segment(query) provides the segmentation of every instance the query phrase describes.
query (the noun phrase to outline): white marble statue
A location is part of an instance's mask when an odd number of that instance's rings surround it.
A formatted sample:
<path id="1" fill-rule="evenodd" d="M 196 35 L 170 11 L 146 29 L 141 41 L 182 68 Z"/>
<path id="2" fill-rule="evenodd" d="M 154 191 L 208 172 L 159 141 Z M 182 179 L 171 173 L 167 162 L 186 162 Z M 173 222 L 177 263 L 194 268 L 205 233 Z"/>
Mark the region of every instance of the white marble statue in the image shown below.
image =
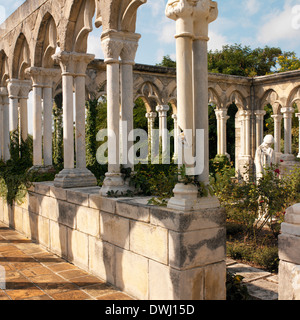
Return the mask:
<path id="1" fill-rule="evenodd" d="M 273 164 L 275 163 L 275 156 L 274 151 L 271 147 L 274 142 L 274 139 L 272 135 L 266 135 L 264 138 L 263 142 L 257 149 L 255 155 L 255 160 L 256 178 L 257 182 L 260 178 L 262 178 L 264 172 L 264 168 L 269 167 Z"/>

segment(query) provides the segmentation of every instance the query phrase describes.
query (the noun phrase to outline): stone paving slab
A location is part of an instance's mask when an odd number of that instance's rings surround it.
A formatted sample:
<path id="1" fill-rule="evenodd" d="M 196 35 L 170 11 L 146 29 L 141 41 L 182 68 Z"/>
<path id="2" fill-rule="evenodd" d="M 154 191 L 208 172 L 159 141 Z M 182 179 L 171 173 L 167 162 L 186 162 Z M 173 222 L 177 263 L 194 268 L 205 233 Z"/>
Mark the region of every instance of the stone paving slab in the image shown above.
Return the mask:
<path id="1" fill-rule="evenodd" d="M 250 266 L 245 264 L 239 263 L 233 260 L 234 259 L 227 258 L 226 262 L 227 270 L 237 275 L 240 275 L 244 277 L 243 282 L 247 287 L 249 293 L 253 300 L 278 300 L 278 276 L 268 272 Z"/>
<path id="2" fill-rule="evenodd" d="M 118 290 L 114 287 L 104 282 L 100 279 L 51 253 L 26 238 L 16 231 L 10 229 L 4 224 L 0 222 L 0 300 L 133 300 L 131 297 Z M 4 273 L 5 281 L 1 280 Z"/>

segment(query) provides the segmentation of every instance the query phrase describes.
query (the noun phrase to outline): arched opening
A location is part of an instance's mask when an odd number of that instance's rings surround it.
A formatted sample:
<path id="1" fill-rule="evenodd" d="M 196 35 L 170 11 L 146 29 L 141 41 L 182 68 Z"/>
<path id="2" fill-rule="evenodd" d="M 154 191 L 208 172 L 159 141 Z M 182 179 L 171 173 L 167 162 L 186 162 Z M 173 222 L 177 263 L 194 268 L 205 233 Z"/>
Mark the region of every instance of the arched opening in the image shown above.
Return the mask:
<path id="1" fill-rule="evenodd" d="M 236 147 L 236 126 L 235 128 L 236 122 L 236 118 L 238 113 L 238 109 L 236 105 L 233 103 L 229 105 L 227 113 L 229 117 L 227 121 L 227 129 L 226 127 L 227 132 L 226 137 L 227 135 L 227 153 L 228 153 L 233 164 L 235 167 Z"/>

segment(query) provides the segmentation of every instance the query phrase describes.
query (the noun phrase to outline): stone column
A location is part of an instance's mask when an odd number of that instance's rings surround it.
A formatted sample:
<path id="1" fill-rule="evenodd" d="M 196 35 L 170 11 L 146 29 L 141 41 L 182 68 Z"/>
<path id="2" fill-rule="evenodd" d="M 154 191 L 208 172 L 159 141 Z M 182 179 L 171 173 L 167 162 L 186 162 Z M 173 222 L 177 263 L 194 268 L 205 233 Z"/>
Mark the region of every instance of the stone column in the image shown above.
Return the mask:
<path id="1" fill-rule="evenodd" d="M 217 121 L 217 126 L 218 146 L 217 151 L 219 155 L 227 155 L 227 131 L 226 133 L 227 127 L 227 120 L 231 117 L 227 116 L 227 109 L 218 109 L 220 110 L 215 110 Z"/>
<path id="2" fill-rule="evenodd" d="M 9 101 L 7 89 L 6 87 L 1 87 L 0 90 L 0 95 L 2 99 L 3 120 L 3 125 L 2 129 L 3 137 L 2 141 L 3 143 L 2 154 L 2 158 L 5 162 L 6 161 L 10 159 L 10 140 L 9 119 Z"/>
<path id="3" fill-rule="evenodd" d="M 292 118 L 295 110 L 291 107 L 287 107 L 285 108 L 281 108 L 281 111 L 283 115 L 284 121 L 284 154 L 283 156 L 285 160 L 292 160 L 295 158 L 292 154 Z"/>
<path id="4" fill-rule="evenodd" d="M 174 122 L 174 157 L 173 157 L 177 162 L 178 154 L 178 127 L 177 114 L 172 114 L 172 118 Z"/>
<path id="5" fill-rule="evenodd" d="M 149 154 L 151 154 L 151 152 L 155 143 L 154 138 L 154 134 L 153 130 L 154 128 L 155 118 L 157 117 L 157 113 L 155 112 L 149 112 L 151 113 L 146 113 L 146 115 L 145 115 L 148 121 L 148 138 L 149 144 L 148 142 L 149 148 Z"/>
<path id="6" fill-rule="evenodd" d="M 299 121 L 299 148 L 297 158 L 300 158 L 300 113 L 298 113 L 297 112 L 296 117 L 298 117 Z"/>
<path id="7" fill-rule="evenodd" d="M 279 157 L 280 159 L 281 152 L 280 148 L 281 138 L 281 123 L 283 116 L 280 114 L 270 116 L 274 119 L 274 147 L 276 162 L 278 162 Z"/>
<path id="8" fill-rule="evenodd" d="M 122 139 L 122 144 L 121 142 L 122 150 L 121 152 L 122 156 L 122 163 L 125 168 L 131 168 L 134 172 L 134 163 L 130 163 L 129 159 L 134 159 L 133 141 L 128 141 L 129 133 L 134 129 L 133 124 L 133 109 L 134 105 L 133 90 L 133 66 L 135 63 L 135 58 L 138 46 L 138 42 L 141 36 L 138 34 L 130 34 L 123 43 L 123 48 L 120 54 L 121 60 L 121 70 L 120 82 L 121 86 L 120 90 L 121 94 L 121 121 L 127 125 L 122 125 L 121 133 Z M 129 150 L 133 150 L 132 151 L 131 155 L 128 154 Z"/>
<path id="9" fill-rule="evenodd" d="M 52 83 L 48 85 L 50 86 L 45 86 L 43 89 L 43 114 L 44 120 L 43 141 L 43 148 L 44 166 L 47 167 L 51 167 L 53 163 L 52 162 L 52 128 L 52 116 L 53 100 Z"/>
<path id="10" fill-rule="evenodd" d="M 262 144 L 264 135 L 263 128 L 264 120 L 264 116 L 266 113 L 266 111 L 262 110 L 256 110 L 254 113 L 256 117 L 256 123 L 255 121 L 256 127 L 256 148 L 260 146 Z"/>
<path id="11" fill-rule="evenodd" d="M 159 120 L 160 120 L 159 123 L 160 127 L 159 129 L 161 142 L 161 146 L 162 154 L 166 153 L 168 149 L 168 138 L 167 119 L 167 113 L 169 110 L 169 106 L 167 105 L 160 105 L 156 107 L 156 111 L 158 112 Z"/>
<path id="12" fill-rule="evenodd" d="M 192 3 L 180 0 L 180 1 L 169 1 L 166 8 L 166 13 L 167 17 L 176 21 L 176 32 L 177 92 L 177 106 L 178 126 L 181 132 L 182 141 L 179 145 L 178 159 L 180 163 L 186 167 L 186 174 L 189 176 L 198 176 L 198 180 L 206 186 L 209 182 L 208 114 L 208 76 L 207 55 L 208 25 L 217 18 L 218 12 L 216 2 L 208 0 L 200 1 L 195 1 Z M 201 208 L 214 207 L 218 207 L 219 203 L 216 198 L 204 197 L 198 199 L 198 188 L 192 183 L 186 185 L 182 179 L 175 187 L 174 192 L 174 196 L 168 203 L 168 207 L 173 209 L 190 210 L 196 210 Z M 196 137 L 202 140 L 197 142 Z"/>
<path id="13" fill-rule="evenodd" d="M 251 155 L 251 148 L 250 144 L 251 138 L 250 134 L 251 134 L 250 130 L 251 126 L 251 112 L 249 111 L 245 111 L 244 122 L 245 122 L 244 129 L 245 129 L 244 134 L 245 152 L 246 157 Z"/>
<path id="14" fill-rule="evenodd" d="M 63 128 L 64 150 L 64 169 L 55 177 L 54 184 L 56 187 L 69 188 L 95 186 L 97 183 L 96 179 L 85 166 L 85 131 L 84 127 L 85 123 L 85 69 L 88 63 L 93 56 L 81 53 L 60 51 L 53 56 L 53 59 L 59 63 L 61 68 L 62 80 L 63 108 Z M 78 162 L 78 165 L 75 169 L 74 156 L 74 135 L 73 88 L 74 83 L 75 85 L 76 121 L 76 154 Z"/>
<path id="15" fill-rule="evenodd" d="M 7 88 L 9 96 L 9 103 L 10 107 L 9 110 L 10 114 L 9 119 L 9 124 L 10 132 L 12 132 L 18 129 L 19 115 L 18 116 L 19 101 L 19 97 L 20 85 L 18 79 L 12 79 L 7 81 Z"/>
<path id="16" fill-rule="evenodd" d="M 43 165 L 42 142 L 42 84 L 42 76 L 39 68 L 30 68 L 26 70 L 30 76 L 32 80 L 33 96 L 33 168 L 38 168 Z"/>
<path id="17" fill-rule="evenodd" d="M 24 142 L 25 140 L 26 142 L 28 135 L 28 108 L 27 104 L 29 92 L 30 92 L 32 88 L 32 84 L 31 81 L 25 80 L 20 80 L 20 91 L 19 95 L 20 115 L 20 136 Z"/>
<path id="18" fill-rule="evenodd" d="M 286 210 L 284 222 L 281 225 L 281 233 L 278 238 L 279 260 L 280 258 L 279 267 L 279 271 L 278 275 L 279 279 L 278 288 L 278 300 L 300 300 L 300 289 L 299 285 L 300 273 L 300 204 L 296 204 Z"/>

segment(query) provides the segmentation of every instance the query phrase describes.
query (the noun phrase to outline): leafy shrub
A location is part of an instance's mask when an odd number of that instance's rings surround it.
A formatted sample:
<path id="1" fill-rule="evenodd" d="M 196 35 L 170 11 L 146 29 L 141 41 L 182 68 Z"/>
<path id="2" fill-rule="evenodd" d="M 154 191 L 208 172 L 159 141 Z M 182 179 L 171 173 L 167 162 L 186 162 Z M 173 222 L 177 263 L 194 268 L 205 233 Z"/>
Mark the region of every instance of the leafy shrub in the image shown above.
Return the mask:
<path id="1" fill-rule="evenodd" d="M 240 275 L 236 275 L 232 273 L 227 271 L 226 278 L 226 299 L 230 301 L 235 300 L 249 300 L 250 298 L 246 285 L 242 283 L 243 277 Z"/>

